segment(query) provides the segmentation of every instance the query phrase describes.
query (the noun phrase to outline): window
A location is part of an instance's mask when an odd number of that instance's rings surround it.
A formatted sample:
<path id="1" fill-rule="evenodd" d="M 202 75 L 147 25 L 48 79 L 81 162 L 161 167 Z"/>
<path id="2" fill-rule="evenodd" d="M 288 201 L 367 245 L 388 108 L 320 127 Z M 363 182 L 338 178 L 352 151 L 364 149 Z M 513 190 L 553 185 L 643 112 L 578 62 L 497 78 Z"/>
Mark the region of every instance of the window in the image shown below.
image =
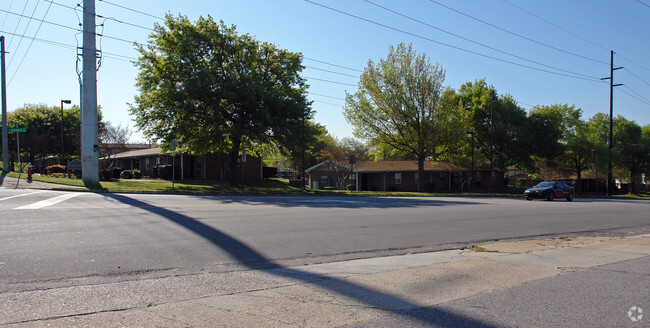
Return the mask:
<path id="1" fill-rule="evenodd" d="M 145 170 L 148 170 L 146 171 L 150 170 L 150 160 L 149 158 L 145 158 Z"/>
<path id="2" fill-rule="evenodd" d="M 402 173 L 398 172 L 396 173 L 395 174 L 395 184 L 402 184 Z"/>

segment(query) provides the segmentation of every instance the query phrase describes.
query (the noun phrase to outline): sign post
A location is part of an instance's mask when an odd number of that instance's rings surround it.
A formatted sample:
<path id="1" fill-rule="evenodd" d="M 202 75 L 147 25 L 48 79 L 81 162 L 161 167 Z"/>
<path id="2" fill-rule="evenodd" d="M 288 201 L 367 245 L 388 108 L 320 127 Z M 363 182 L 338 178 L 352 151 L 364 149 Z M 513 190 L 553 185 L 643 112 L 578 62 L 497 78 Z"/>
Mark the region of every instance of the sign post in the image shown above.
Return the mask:
<path id="1" fill-rule="evenodd" d="M 9 127 L 8 132 L 14 132 L 16 133 L 17 141 L 17 149 L 18 159 L 19 169 L 19 173 L 22 173 L 22 168 L 20 154 L 19 134 L 21 132 L 26 132 L 26 128 L 10 128 Z"/>

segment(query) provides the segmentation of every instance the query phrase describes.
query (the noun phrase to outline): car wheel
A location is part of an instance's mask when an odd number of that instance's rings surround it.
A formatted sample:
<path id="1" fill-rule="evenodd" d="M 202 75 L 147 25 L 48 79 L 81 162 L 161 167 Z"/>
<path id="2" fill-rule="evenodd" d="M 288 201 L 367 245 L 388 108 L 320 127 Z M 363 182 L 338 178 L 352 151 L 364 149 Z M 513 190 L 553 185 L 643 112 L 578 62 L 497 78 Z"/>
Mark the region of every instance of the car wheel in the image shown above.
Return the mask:
<path id="1" fill-rule="evenodd" d="M 526 200 L 531 201 L 533 198 L 529 196 L 528 197 L 527 195 Z"/>
<path id="2" fill-rule="evenodd" d="M 569 193 L 566 199 L 568 201 L 572 201 L 574 197 L 573 192 L 569 192 Z"/>
<path id="3" fill-rule="evenodd" d="M 553 201 L 554 199 L 554 191 L 549 191 L 549 193 L 547 195 L 547 201 Z"/>

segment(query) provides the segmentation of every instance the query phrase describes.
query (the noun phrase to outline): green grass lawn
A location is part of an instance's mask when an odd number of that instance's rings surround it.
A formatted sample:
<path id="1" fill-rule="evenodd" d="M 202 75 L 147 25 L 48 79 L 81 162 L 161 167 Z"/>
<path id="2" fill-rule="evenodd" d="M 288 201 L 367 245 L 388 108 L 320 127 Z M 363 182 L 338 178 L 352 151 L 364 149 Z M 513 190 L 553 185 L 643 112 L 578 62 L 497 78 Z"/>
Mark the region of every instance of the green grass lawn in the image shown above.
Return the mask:
<path id="1" fill-rule="evenodd" d="M 403 196 L 447 196 L 470 197 L 492 196 L 507 197 L 523 197 L 523 191 L 509 190 L 505 193 L 496 194 L 459 192 L 432 193 L 428 192 L 399 192 L 365 191 L 319 190 L 304 190 L 290 186 L 288 179 L 270 179 L 246 183 L 244 187 L 234 187 L 224 181 L 191 181 L 175 182 L 173 189 L 171 181 L 163 180 L 132 180 L 124 179 L 113 181 L 101 181 L 97 186 L 85 186 L 81 179 L 56 178 L 35 174 L 32 180 L 78 187 L 84 187 L 89 190 L 115 192 L 156 193 L 216 194 L 243 194 L 266 195 L 302 195 L 325 196 L 386 196 L 390 197 Z M 650 193 L 644 192 L 637 195 L 622 194 L 611 196 L 615 198 L 632 199 L 643 199 L 650 200 Z M 26 173 L 9 172 L 7 176 L 17 178 L 26 179 Z M 579 197 L 598 198 L 603 198 L 603 195 L 585 195 Z"/>

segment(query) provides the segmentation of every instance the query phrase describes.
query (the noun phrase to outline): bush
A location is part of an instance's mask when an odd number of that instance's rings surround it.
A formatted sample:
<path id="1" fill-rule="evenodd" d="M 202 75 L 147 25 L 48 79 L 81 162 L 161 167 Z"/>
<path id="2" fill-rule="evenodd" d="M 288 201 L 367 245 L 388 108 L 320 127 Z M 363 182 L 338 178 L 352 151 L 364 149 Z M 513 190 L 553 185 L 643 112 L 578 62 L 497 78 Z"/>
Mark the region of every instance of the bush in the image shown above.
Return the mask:
<path id="1" fill-rule="evenodd" d="M 356 185 L 354 184 L 348 184 L 346 187 L 346 188 L 348 191 L 352 191 L 356 190 Z"/>
<path id="2" fill-rule="evenodd" d="M 131 170 L 125 170 L 120 173 L 120 178 L 123 179 L 133 179 L 133 171 Z"/>
<path id="3" fill-rule="evenodd" d="M 66 173 L 66 167 L 62 165 L 52 165 L 46 167 L 46 175 L 51 176 L 55 174 L 56 173 Z"/>
<path id="4" fill-rule="evenodd" d="M 133 178 L 138 179 L 142 178 L 142 175 L 139 169 L 134 169 L 132 170 L 133 176 Z"/>
<path id="5" fill-rule="evenodd" d="M 103 181 L 109 181 L 113 180 L 113 171 L 110 169 L 102 169 L 104 170 L 100 170 L 100 180 Z"/>
<path id="6" fill-rule="evenodd" d="M 119 179 L 122 171 L 122 169 L 118 167 L 113 167 L 108 169 L 110 171 L 112 179 Z"/>
<path id="7" fill-rule="evenodd" d="M 172 165 L 158 165 L 157 168 L 158 177 L 162 179 L 168 180 L 172 180 Z M 180 168 L 176 165 L 175 172 L 175 177 L 176 179 L 180 179 Z"/>

